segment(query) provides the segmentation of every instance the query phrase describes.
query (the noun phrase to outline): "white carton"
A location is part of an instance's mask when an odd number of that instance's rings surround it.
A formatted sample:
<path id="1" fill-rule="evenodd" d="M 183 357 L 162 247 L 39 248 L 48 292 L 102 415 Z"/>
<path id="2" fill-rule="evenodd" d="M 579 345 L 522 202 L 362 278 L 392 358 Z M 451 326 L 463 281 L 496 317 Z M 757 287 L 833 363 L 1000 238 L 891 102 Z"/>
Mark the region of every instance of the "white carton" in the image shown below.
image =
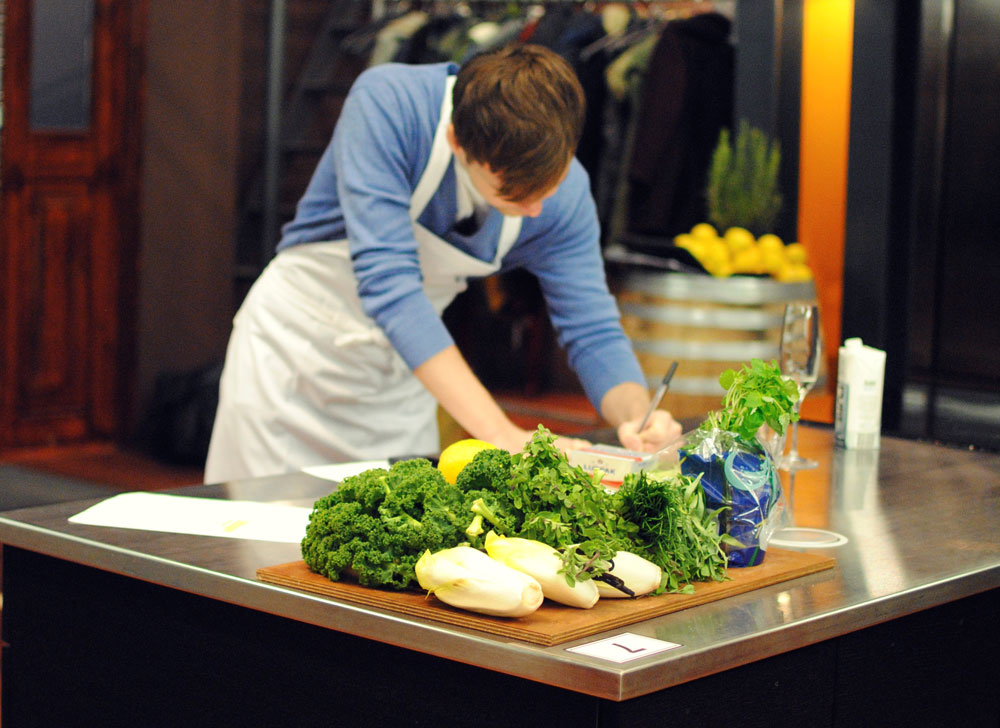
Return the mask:
<path id="1" fill-rule="evenodd" d="M 585 471 L 592 474 L 599 469 L 603 474 L 601 484 L 608 490 L 614 490 L 620 487 L 626 475 L 639 472 L 652 466 L 655 454 L 633 451 L 618 447 L 599 444 L 580 449 L 568 451 L 567 456 L 570 465 L 580 467 Z"/>
<path id="2" fill-rule="evenodd" d="M 837 446 L 849 449 L 878 449 L 880 444 L 881 416 L 886 355 L 884 351 L 864 345 L 859 337 L 846 340 L 839 350 L 838 381 L 835 408 L 835 441 Z"/>

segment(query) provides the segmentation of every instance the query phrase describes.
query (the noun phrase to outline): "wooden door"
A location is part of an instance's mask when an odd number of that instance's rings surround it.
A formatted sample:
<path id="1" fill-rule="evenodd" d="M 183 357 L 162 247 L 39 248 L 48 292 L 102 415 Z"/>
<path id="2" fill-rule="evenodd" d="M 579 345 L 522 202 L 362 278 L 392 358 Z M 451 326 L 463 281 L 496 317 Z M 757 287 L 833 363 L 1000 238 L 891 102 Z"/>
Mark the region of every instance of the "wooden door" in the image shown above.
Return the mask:
<path id="1" fill-rule="evenodd" d="M 0 447 L 47 444 L 118 436 L 130 387 L 134 327 L 138 175 L 140 127 L 142 24 L 146 3 L 126 0 L 5 0 L 2 128 L 0 143 L 0 385 Z"/>

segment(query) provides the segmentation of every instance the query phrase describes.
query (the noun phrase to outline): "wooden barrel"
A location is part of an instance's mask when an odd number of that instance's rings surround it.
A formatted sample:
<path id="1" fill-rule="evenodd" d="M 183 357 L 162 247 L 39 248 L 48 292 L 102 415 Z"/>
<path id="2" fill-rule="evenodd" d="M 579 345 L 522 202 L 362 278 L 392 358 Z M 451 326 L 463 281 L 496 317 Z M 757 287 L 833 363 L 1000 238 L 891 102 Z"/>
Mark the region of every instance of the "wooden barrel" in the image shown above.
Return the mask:
<path id="1" fill-rule="evenodd" d="M 756 357 L 766 361 L 779 359 L 784 306 L 791 301 L 816 301 L 814 283 L 782 283 L 770 278 L 742 276 L 722 278 L 687 273 L 631 269 L 610 280 L 622 315 L 622 321 L 651 388 L 655 389 L 673 360 L 679 364 L 663 406 L 677 417 L 695 417 L 720 408 L 723 391 L 718 382 L 719 374 L 727 368 L 736 368 Z"/>

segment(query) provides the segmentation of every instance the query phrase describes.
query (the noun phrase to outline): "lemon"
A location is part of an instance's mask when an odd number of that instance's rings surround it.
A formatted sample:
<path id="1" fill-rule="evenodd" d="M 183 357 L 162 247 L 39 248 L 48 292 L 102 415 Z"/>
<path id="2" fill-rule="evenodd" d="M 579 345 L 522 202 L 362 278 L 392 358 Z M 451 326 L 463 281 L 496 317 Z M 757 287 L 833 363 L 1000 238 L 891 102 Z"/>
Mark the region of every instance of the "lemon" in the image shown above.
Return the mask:
<path id="1" fill-rule="evenodd" d="M 804 263 L 800 263 L 786 262 L 778 271 L 775 276 L 779 281 L 787 283 L 805 282 L 813 279 L 812 270 Z"/>
<path id="2" fill-rule="evenodd" d="M 718 278 L 726 278 L 731 276 L 734 272 L 731 264 L 728 261 L 715 267 L 713 270 L 709 271 L 712 275 Z"/>
<path id="3" fill-rule="evenodd" d="M 745 273 L 754 274 L 762 272 L 762 255 L 760 249 L 754 244 L 751 245 L 734 254 L 732 260 L 732 265 L 734 273 Z"/>
<path id="4" fill-rule="evenodd" d="M 774 275 L 785 265 L 786 259 L 783 250 L 779 250 L 769 249 L 762 245 L 758 245 L 761 251 L 761 265 L 762 271 Z"/>
<path id="5" fill-rule="evenodd" d="M 700 262 L 702 261 L 706 254 L 708 241 L 696 238 L 689 238 L 682 247 L 688 251 L 692 256 Z"/>
<path id="6" fill-rule="evenodd" d="M 495 446 L 487 442 L 473 438 L 469 438 L 454 442 L 446 447 L 441 453 L 437 467 L 448 483 L 454 484 L 460 471 L 470 462 L 477 453 L 485 449 L 495 448 Z"/>
<path id="7" fill-rule="evenodd" d="M 704 254 L 697 258 L 707 270 L 711 271 L 729 262 L 730 257 L 728 247 L 719 239 L 705 241 Z"/>
<path id="8" fill-rule="evenodd" d="M 786 257 L 790 263 L 806 263 L 808 258 L 805 248 L 800 242 L 794 242 L 786 246 L 785 252 Z"/>
<path id="9" fill-rule="evenodd" d="M 760 236 L 757 241 L 758 244 L 762 250 L 762 252 L 777 250 L 783 252 L 784 248 L 784 244 L 781 238 L 776 235 L 768 233 Z"/>
<path id="10" fill-rule="evenodd" d="M 804 263 L 796 264 L 796 276 L 802 281 L 811 281 L 814 277 L 813 273 L 808 265 Z"/>
<path id="11" fill-rule="evenodd" d="M 708 223 L 705 222 L 694 225 L 691 229 L 690 234 L 695 237 L 700 238 L 714 238 L 718 237 L 718 233 L 715 227 Z"/>
<path id="12" fill-rule="evenodd" d="M 747 229 L 740 227 L 729 227 L 726 231 L 723 237 L 730 250 L 734 255 L 749 248 L 755 244 L 755 239 L 752 233 Z"/>

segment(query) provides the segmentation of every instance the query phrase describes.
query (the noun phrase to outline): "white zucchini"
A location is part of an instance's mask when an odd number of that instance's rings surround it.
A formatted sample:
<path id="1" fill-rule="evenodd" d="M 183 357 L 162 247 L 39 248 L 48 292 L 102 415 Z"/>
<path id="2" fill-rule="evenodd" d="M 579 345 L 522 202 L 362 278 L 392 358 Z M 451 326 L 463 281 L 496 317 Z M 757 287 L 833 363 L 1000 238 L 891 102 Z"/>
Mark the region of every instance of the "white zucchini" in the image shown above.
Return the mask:
<path id="1" fill-rule="evenodd" d="M 613 560 L 613 568 L 606 572 L 622 580 L 626 586 L 638 596 L 650 593 L 657 589 L 661 581 L 662 571 L 659 566 L 635 554 L 618 551 Z M 630 595 L 608 584 L 597 580 L 597 588 L 602 598 L 628 598 Z"/>
<path id="2" fill-rule="evenodd" d="M 452 606 L 492 616 L 521 617 L 533 613 L 543 603 L 543 591 L 536 580 L 491 558 L 483 552 L 468 546 L 460 546 L 435 552 L 425 551 L 414 567 L 420 586 L 442 601 Z"/>
<path id="3" fill-rule="evenodd" d="M 491 531 L 486 534 L 485 547 L 490 557 L 512 568 L 534 577 L 540 585 L 545 597 L 565 605 L 580 608 L 591 608 L 598 601 L 599 595 L 598 588 L 592 580 L 577 580 L 574 586 L 567 584 L 565 575 L 558 572 L 564 564 L 555 548 L 538 541 L 520 538 L 506 538 Z"/>

